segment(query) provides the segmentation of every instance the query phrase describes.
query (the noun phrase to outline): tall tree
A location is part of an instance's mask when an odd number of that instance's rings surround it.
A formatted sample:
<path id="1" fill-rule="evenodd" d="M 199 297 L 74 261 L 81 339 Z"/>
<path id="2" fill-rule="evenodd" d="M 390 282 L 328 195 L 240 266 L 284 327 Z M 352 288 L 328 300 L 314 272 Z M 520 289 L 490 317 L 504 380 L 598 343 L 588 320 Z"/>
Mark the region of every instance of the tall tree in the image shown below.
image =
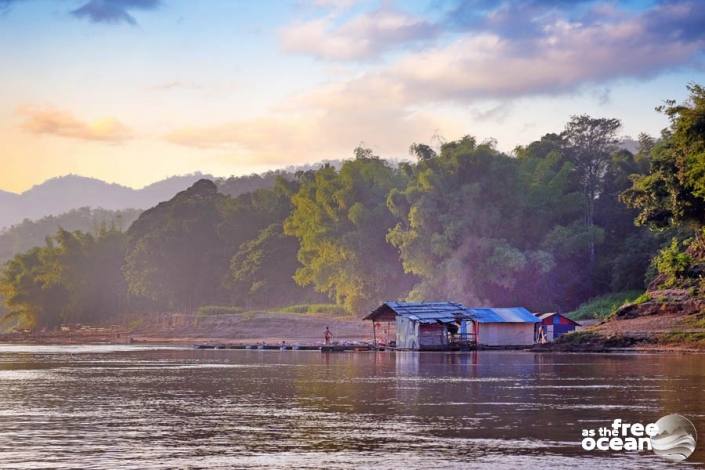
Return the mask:
<path id="1" fill-rule="evenodd" d="M 275 307 L 315 300 L 320 300 L 320 294 L 315 294 L 311 289 L 298 286 L 294 280 L 294 274 L 300 266 L 297 259 L 297 254 L 299 247 L 298 241 L 295 237 L 284 235 L 281 223 L 275 223 L 264 229 L 253 239 L 242 244 L 231 260 L 228 285 L 231 290 L 233 302 L 244 307 L 253 308 Z"/>
<path id="2" fill-rule="evenodd" d="M 192 311 L 205 302 L 222 298 L 221 285 L 227 270 L 229 255 L 219 232 L 232 199 L 219 193 L 215 184 L 208 180 L 200 180 L 188 189 L 179 193 L 172 199 L 144 212 L 128 230 L 128 249 L 124 269 L 130 295 L 152 300 L 159 308 L 178 309 Z"/>
<path id="3" fill-rule="evenodd" d="M 517 242 L 519 233 L 527 233 L 520 223 L 525 192 L 518 170 L 518 161 L 496 151 L 490 144 L 478 145 L 473 137 L 467 136 L 457 141 L 443 144 L 440 155 L 434 158 L 422 159 L 411 169 L 412 176 L 407 186 L 401 190 L 392 190 L 388 199 L 388 206 L 399 222 L 388 232 L 387 240 L 399 249 L 405 271 L 421 278 L 409 295 L 413 299 L 452 298 L 472 304 L 488 303 L 518 289 L 522 274 L 535 270 L 539 271 L 549 268 L 552 263 L 541 252 L 524 249 L 526 245 Z"/>
<path id="4" fill-rule="evenodd" d="M 312 285 L 317 291 L 327 294 L 354 313 L 361 313 L 376 303 L 400 295 L 409 286 L 409 279 L 403 274 L 396 250 L 386 243 L 385 237 L 395 220 L 386 208 L 387 194 L 394 188 L 404 186 L 403 174 L 372 154 L 371 150 L 358 147 L 355 151 L 356 159 L 344 163 L 339 171 L 328 165 L 305 177 L 298 192 L 291 198 L 294 208 L 284 225 L 285 234 L 297 237 L 300 246 L 298 258 L 302 266 L 296 271 L 295 280 L 302 286 Z"/>
<path id="5" fill-rule="evenodd" d="M 16 256 L 6 264 L 0 276 L 0 288 L 8 308 L 7 315 L 30 327 L 53 327 L 66 322 L 100 322 L 125 310 L 126 287 L 122 277 L 121 268 L 125 251 L 125 234 L 114 229 L 102 229 L 97 235 L 59 230 L 55 236 L 49 237 L 45 246 L 32 249 Z"/>
<path id="6" fill-rule="evenodd" d="M 616 149 L 616 145 L 618 141 L 616 133 L 621 125 L 619 119 L 595 118 L 585 115 L 578 115 L 572 117 L 562 134 L 566 153 L 573 163 L 583 187 L 585 207 L 585 224 L 588 230 L 588 249 L 590 268 L 594 265 L 596 255 L 595 250 L 596 241 L 592 229 L 595 223 L 595 202 L 600 193 L 611 155 Z"/>

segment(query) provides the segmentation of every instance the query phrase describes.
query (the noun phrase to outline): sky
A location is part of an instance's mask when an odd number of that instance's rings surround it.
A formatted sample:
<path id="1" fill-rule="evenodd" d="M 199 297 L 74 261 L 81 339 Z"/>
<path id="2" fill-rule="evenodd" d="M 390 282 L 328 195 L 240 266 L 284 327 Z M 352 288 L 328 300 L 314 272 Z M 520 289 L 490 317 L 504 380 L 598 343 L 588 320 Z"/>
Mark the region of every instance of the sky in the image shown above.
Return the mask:
<path id="1" fill-rule="evenodd" d="M 572 114 L 620 118 L 622 135 L 635 137 L 642 131 L 656 136 L 669 122 L 653 109 L 667 99 L 686 100 L 688 83 L 705 83 L 705 2 L 698 0 L 612 1 L 510 0 L 427 0 L 423 1 L 303 0 L 0 0 L 0 189 L 19 193 L 49 178 L 69 174 L 89 176 L 138 188 L 169 176 L 199 171 L 220 176 L 239 175 L 330 159 L 349 158 L 360 143 L 385 158 L 409 158 L 408 149 L 411 142 L 437 144 L 471 134 L 481 141 L 494 139 L 499 149 L 508 152 L 549 132 L 560 132 Z"/>

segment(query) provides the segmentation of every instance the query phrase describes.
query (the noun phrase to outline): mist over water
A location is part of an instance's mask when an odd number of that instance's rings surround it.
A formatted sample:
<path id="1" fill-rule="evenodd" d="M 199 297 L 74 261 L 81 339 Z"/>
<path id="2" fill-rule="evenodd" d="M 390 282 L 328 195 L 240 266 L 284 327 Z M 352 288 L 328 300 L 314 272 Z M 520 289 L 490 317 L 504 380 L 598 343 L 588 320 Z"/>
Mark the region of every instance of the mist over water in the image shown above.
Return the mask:
<path id="1" fill-rule="evenodd" d="M 303 351 L 241 351 L 99 346 L 0 346 L 0 467 L 7 468 L 234 468 L 477 468 L 510 469 L 532 466 L 536 468 L 670 468 L 674 465 L 652 454 L 587 452 L 580 449 L 581 429 L 608 426 L 615 417 L 630 422 L 652 422 L 669 413 L 679 413 L 691 419 L 701 435 L 705 435 L 705 370 L 700 356 L 671 354 L 633 355 L 539 354 L 518 352 L 438 353 L 349 353 L 331 354 Z M 702 442 L 687 462 L 702 467 L 705 457 Z"/>

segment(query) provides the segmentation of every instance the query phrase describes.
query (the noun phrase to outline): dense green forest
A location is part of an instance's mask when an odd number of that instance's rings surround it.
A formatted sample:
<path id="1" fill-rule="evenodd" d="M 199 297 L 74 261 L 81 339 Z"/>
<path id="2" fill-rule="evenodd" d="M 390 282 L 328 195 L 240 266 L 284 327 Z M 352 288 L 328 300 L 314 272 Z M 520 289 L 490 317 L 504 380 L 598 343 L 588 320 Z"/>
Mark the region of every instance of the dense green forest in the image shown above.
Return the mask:
<path id="1" fill-rule="evenodd" d="M 126 229 L 135 221 L 142 211 L 135 209 L 128 209 L 116 211 L 97 208 L 93 209 L 84 207 L 54 216 L 47 216 L 35 221 L 27 219 L 0 232 L 0 263 L 5 262 L 17 254 L 44 244 L 47 237 L 55 234 L 60 229 L 93 233 L 100 231 L 103 227 L 113 227 L 121 231 Z"/>
<path id="2" fill-rule="evenodd" d="M 619 120 L 576 115 L 563 128 L 518 148 L 510 156 L 497 150 L 492 142 L 480 142 L 469 136 L 434 147 L 418 142 L 409 147 L 416 161 L 391 164 L 362 146 L 338 168 L 330 165 L 276 176 L 271 186 L 232 196 L 213 182 L 203 179 L 170 200 L 144 212 L 124 231 L 117 226 L 104 226 L 94 232 L 61 230 L 43 244 L 15 256 L 5 264 L 0 279 L 0 290 L 7 306 L 7 318 L 38 327 L 51 327 L 63 322 L 102 320 L 124 312 L 189 311 L 213 304 L 262 309 L 331 299 L 357 316 L 385 299 L 451 299 L 473 305 L 522 305 L 538 311 L 573 309 L 588 298 L 608 293 L 642 289 L 655 279 L 668 280 L 688 272 L 689 250 L 700 242 L 705 216 L 705 89 L 691 84 L 687 103 L 667 102 L 660 109 L 672 122 L 657 138 L 641 135 L 636 153 L 619 147 Z"/>
<path id="3" fill-rule="evenodd" d="M 25 219 L 21 222 L 0 230 L 0 264 L 17 254 L 44 244 L 46 238 L 55 234 L 60 229 L 90 233 L 95 233 L 105 226 L 112 226 L 121 231 L 125 230 L 135 221 L 143 210 L 137 209 L 109 210 L 108 209 L 87 207 L 89 203 L 95 204 L 97 202 L 88 198 L 83 202 L 87 206 L 75 209 L 56 215 L 50 215 L 34 220 Z M 273 187 L 279 178 L 290 180 L 295 179 L 295 170 L 290 171 L 279 170 L 236 177 L 214 179 L 220 193 L 234 197 L 260 189 Z M 196 175 L 188 175 L 183 177 L 172 177 L 149 186 L 141 191 L 151 196 L 155 192 L 155 186 L 161 191 L 161 186 L 171 186 Z M 69 177 L 52 179 L 42 185 L 56 184 L 61 180 L 78 180 L 83 183 L 80 177 L 73 176 Z M 72 186 L 58 188 L 65 191 L 72 191 Z M 107 188 L 113 188 L 110 184 L 99 182 Z M 91 184 L 99 180 L 89 180 Z M 51 199 L 51 193 L 46 197 Z"/>

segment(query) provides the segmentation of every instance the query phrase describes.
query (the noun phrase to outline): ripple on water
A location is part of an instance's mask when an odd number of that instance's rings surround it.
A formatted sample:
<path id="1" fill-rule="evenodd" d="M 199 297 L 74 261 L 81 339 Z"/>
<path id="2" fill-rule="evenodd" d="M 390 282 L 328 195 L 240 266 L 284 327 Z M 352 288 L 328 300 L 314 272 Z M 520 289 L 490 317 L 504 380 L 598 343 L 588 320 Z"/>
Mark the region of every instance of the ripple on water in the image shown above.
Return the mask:
<path id="1" fill-rule="evenodd" d="M 26 358 L 26 352 L 0 352 L 0 450 L 0 464 L 13 468 L 182 468 L 187 467 L 228 468 L 464 468 L 603 468 L 607 469 L 670 468 L 670 464 L 646 455 L 588 454 L 579 449 L 580 428 L 604 425 L 612 418 L 647 421 L 675 402 L 699 424 L 705 419 L 705 405 L 682 390 L 699 390 L 705 375 L 701 367 L 684 359 L 650 357 L 648 367 L 629 358 L 606 369 L 604 356 L 581 360 L 572 369 L 566 360 L 555 366 L 545 362 L 535 368 L 532 354 L 478 355 L 479 367 L 470 371 L 441 363 L 443 355 L 420 356 L 412 371 L 395 363 L 395 355 L 298 355 L 290 354 L 252 355 L 236 351 L 207 352 L 175 349 L 121 350 L 72 355 L 63 349 Z M 678 379 L 677 386 L 667 378 Z"/>

